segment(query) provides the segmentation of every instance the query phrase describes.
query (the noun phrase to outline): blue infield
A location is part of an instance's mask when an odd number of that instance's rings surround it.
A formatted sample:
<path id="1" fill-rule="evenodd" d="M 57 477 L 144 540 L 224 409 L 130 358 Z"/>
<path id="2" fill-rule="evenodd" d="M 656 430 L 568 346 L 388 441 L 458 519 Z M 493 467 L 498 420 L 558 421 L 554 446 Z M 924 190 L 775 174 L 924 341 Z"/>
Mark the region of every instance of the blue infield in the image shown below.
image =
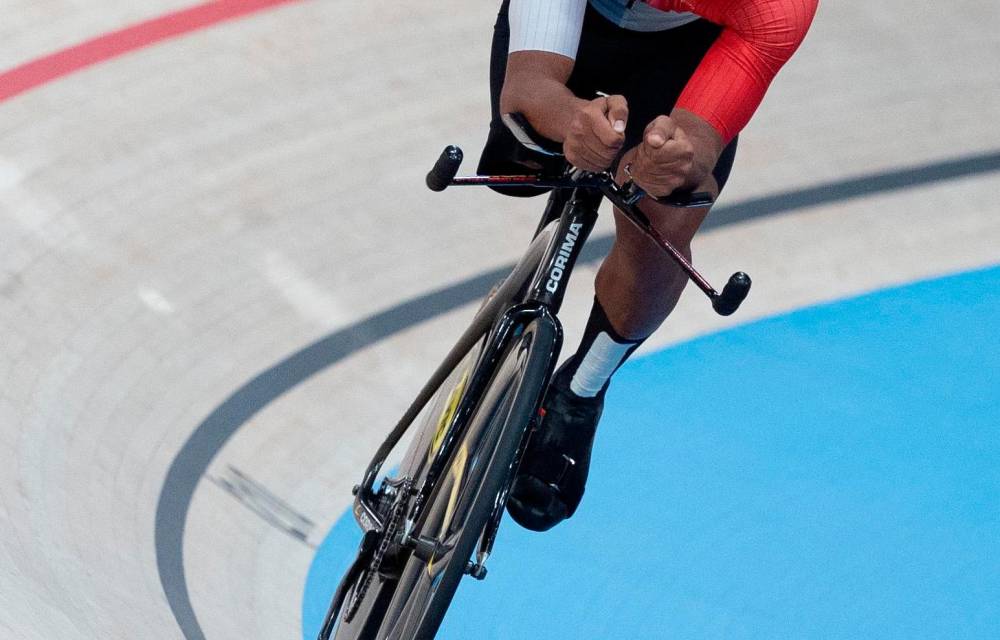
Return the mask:
<path id="1" fill-rule="evenodd" d="M 438 637 L 443 639 L 712 638 L 895 638 L 1000 639 L 1000 266 L 901 287 L 803 310 L 703 337 L 627 363 L 615 377 L 598 437 L 587 495 L 576 517 L 545 534 L 528 533 L 506 518 L 485 582 L 463 581 Z M 332 591 L 355 550 L 360 532 L 348 514 L 337 522 L 316 554 L 306 585 L 303 606 L 303 637 L 314 639 Z"/>

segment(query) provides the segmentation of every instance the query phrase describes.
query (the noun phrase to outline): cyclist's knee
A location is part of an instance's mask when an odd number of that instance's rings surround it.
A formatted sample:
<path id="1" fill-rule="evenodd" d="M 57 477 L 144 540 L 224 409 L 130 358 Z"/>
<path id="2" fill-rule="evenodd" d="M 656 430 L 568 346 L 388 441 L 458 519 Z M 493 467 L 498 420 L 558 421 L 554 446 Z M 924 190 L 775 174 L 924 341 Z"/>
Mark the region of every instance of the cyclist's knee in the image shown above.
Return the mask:
<path id="1" fill-rule="evenodd" d="M 646 201 L 639 206 L 658 233 L 689 259 L 691 255 L 691 242 L 701 223 L 708 213 L 708 209 L 680 209 Z M 637 229 L 617 208 L 615 214 L 617 235 L 616 242 L 631 258 L 650 266 L 661 266 L 665 269 L 673 270 L 674 264 L 656 244 L 645 234 Z"/>

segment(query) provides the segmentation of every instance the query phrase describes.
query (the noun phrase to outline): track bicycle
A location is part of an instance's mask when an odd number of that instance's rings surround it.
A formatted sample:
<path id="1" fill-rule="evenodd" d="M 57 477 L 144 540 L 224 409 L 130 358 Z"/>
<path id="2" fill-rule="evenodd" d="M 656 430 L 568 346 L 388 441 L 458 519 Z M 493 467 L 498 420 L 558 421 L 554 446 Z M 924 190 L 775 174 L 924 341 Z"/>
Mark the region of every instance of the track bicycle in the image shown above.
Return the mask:
<path id="1" fill-rule="evenodd" d="M 447 146 L 427 176 L 427 187 L 439 192 L 450 186 L 513 186 L 551 189 L 544 213 L 527 250 L 512 272 L 488 295 L 473 320 L 378 449 L 354 493 L 353 514 L 363 533 L 357 555 L 336 589 L 318 637 L 322 640 L 426 640 L 434 637 L 463 575 L 484 580 L 506 503 L 521 457 L 538 422 L 540 407 L 562 345 L 562 329 L 557 317 L 571 272 L 596 221 L 598 208 L 605 197 L 667 254 L 710 299 L 716 311 L 725 316 L 736 311 L 752 284 L 746 273 L 736 272 L 719 293 L 694 269 L 686 257 L 660 235 L 636 205 L 646 194 L 630 180 L 619 186 L 609 172 L 591 173 L 567 165 L 557 146 L 538 135 L 520 114 L 505 114 L 503 120 L 521 144 L 524 164 L 538 170 L 533 174 L 455 178 L 463 157 L 459 147 Z M 417 430 L 397 470 L 375 487 L 381 468 L 404 434 L 416 425 Z M 659 200 L 676 207 L 705 207 L 713 203 L 709 193 L 675 193 Z"/>

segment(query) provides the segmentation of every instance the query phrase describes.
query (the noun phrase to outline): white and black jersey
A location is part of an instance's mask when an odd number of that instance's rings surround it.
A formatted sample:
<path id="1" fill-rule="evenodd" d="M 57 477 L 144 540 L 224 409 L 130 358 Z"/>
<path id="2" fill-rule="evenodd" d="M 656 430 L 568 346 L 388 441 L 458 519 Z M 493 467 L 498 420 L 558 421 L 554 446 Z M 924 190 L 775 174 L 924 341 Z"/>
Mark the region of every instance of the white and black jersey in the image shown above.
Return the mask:
<path id="1" fill-rule="evenodd" d="M 509 11 L 510 27 L 510 52 L 532 50 L 552 52 L 575 59 L 588 1 L 592 8 L 614 25 L 631 31 L 648 32 L 664 31 L 698 20 L 695 14 L 657 10 L 642 2 L 632 2 L 628 0 L 511 0 Z"/>

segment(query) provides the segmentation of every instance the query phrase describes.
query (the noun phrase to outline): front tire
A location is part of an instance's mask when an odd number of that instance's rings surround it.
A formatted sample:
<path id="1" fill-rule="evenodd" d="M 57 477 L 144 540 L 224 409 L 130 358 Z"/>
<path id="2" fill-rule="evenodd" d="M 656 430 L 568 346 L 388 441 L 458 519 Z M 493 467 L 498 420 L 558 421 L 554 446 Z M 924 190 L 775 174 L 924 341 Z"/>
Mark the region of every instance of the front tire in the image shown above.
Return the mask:
<path id="1" fill-rule="evenodd" d="M 450 375 L 446 378 L 415 422 L 414 429 L 417 435 L 407 448 L 397 473 L 397 477 L 406 477 L 422 482 L 429 461 L 436 451 L 440 441 L 451 426 L 451 417 L 464 392 L 465 382 L 476 362 L 485 343 L 485 338 L 480 340 L 466 353 Z M 318 640 L 374 640 L 399 582 L 398 571 L 376 575 L 353 618 L 348 623 L 344 614 L 346 603 L 353 597 L 359 581 L 365 573 L 362 569 L 357 575 L 344 577 L 346 592 L 345 603 L 328 612 Z"/>
<path id="2" fill-rule="evenodd" d="M 425 562 L 412 554 L 405 566 L 377 637 L 381 640 L 422 640 L 434 638 L 498 497 L 508 481 L 512 464 L 525 429 L 536 413 L 556 355 L 560 332 L 553 322 L 543 319 L 533 322 L 513 340 L 470 420 L 462 440 L 457 444 L 447 471 L 432 494 L 425 508 L 425 516 L 418 530 L 420 535 L 432 537 L 442 543 L 431 559 Z"/>

